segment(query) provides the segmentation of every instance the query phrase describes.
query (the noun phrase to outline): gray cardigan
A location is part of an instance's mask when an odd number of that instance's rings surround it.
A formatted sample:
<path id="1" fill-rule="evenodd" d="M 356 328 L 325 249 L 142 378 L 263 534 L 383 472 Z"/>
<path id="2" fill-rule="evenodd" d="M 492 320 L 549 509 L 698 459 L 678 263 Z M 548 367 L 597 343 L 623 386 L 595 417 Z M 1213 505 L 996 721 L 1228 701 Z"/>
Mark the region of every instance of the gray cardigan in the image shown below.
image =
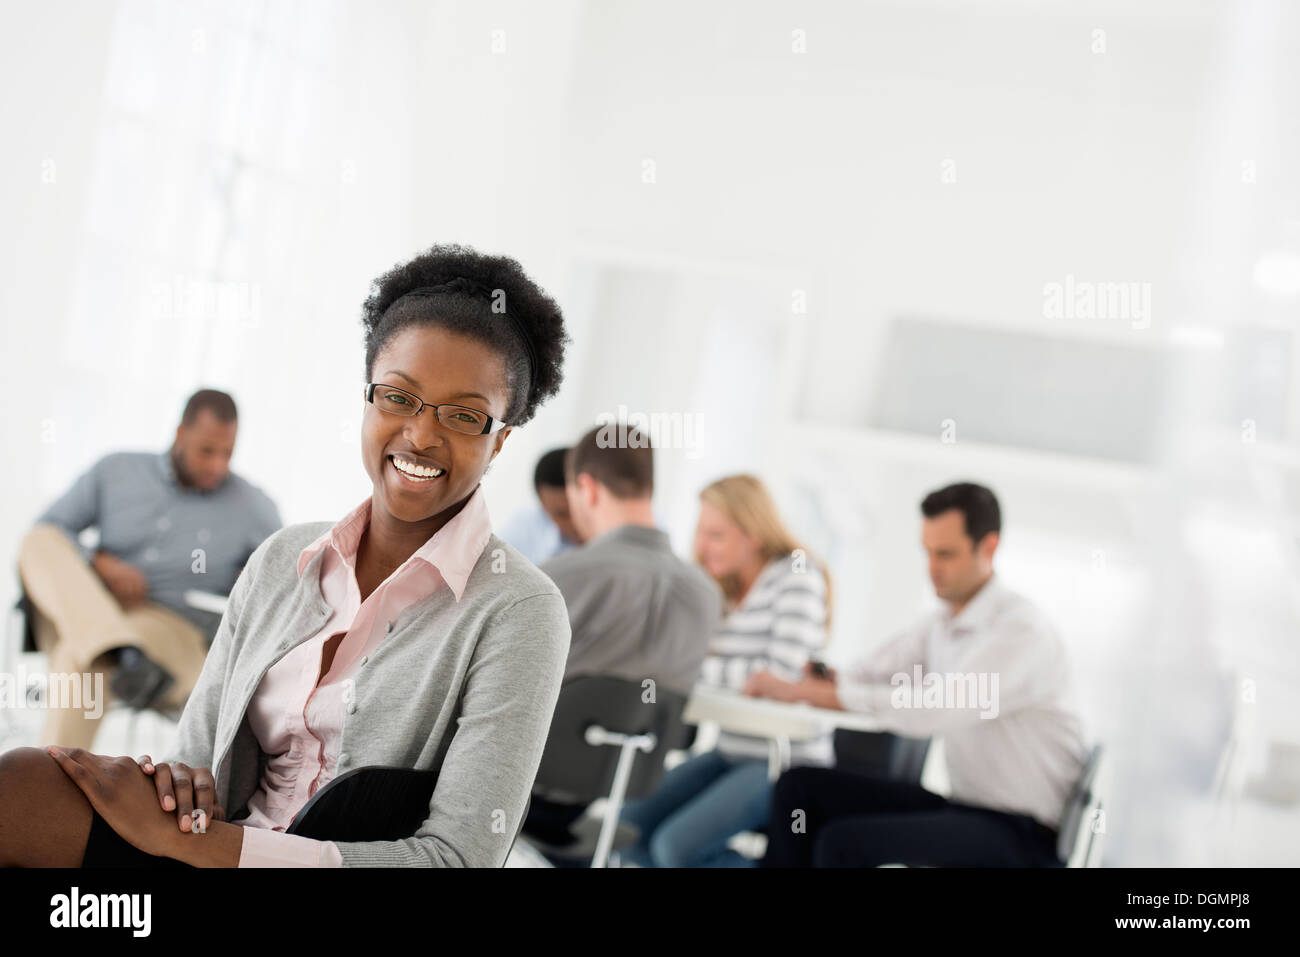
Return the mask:
<path id="1" fill-rule="evenodd" d="M 413 836 L 398 841 L 336 842 L 345 866 L 502 866 L 517 830 L 538 768 L 562 680 L 571 636 L 565 604 L 555 584 L 507 543 L 493 534 L 469 577 L 459 603 L 447 586 L 410 606 L 354 673 L 353 703 L 344 717 L 337 774 L 368 764 L 440 770 L 427 818 Z M 214 770 L 217 793 L 229 821 L 238 818 L 257 789 L 266 760 L 246 717 L 249 702 L 267 670 L 290 650 L 319 632 L 331 613 L 320 590 L 321 549 L 297 576 L 299 552 L 333 525 L 327 521 L 286 526 L 259 545 L 238 578 L 203 669 L 180 720 L 177 743 L 167 759 Z"/>

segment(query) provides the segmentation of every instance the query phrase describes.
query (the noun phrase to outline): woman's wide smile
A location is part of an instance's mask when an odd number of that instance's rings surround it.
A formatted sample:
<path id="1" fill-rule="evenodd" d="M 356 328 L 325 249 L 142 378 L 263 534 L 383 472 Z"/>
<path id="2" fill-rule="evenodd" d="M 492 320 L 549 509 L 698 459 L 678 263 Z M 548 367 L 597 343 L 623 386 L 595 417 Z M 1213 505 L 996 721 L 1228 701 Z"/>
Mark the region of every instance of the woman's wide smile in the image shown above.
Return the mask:
<path id="1" fill-rule="evenodd" d="M 427 465 L 400 454 L 390 454 L 386 459 L 386 470 L 393 474 L 395 483 L 400 489 L 425 492 L 436 486 L 440 486 L 447 475 L 446 467 Z"/>

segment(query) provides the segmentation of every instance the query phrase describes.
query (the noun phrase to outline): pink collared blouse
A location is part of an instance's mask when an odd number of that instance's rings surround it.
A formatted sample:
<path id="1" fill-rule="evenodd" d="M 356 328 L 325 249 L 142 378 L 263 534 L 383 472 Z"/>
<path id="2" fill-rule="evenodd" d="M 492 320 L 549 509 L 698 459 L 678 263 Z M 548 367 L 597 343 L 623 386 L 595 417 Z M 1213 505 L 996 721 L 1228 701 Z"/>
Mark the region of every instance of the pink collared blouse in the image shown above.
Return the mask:
<path id="1" fill-rule="evenodd" d="M 334 843 L 283 833 L 304 803 L 336 776 L 340 760 L 348 764 L 350 757 L 339 753 L 344 715 L 352 709 L 352 676 L 361 661 L 377 647 L 402 612 L 446 583 L 459 602 L 468 577 L 491 536 L 491 524 L 481 486 L 473 493 L 464 508 L 362 601 L 354 567 L 360 540 L 369 523 L 372 502 L 369 498 L 299 554 L 297 569 L 299 576 L 317 551 L 327 548 L 320 567 L 322 596 L 334 612 L 317 634 L 290 651 L 266 672 L 249 705 L 247 718 L 263 752 L 270 756 L 259 787 L 248 803 L 247 814 L 235 823 L 245 827 L 238 867 L 341 867 L 341 856 Z M 327 674 L 320 674 L 326 641 L 341 632 L 342 636 Z"/>

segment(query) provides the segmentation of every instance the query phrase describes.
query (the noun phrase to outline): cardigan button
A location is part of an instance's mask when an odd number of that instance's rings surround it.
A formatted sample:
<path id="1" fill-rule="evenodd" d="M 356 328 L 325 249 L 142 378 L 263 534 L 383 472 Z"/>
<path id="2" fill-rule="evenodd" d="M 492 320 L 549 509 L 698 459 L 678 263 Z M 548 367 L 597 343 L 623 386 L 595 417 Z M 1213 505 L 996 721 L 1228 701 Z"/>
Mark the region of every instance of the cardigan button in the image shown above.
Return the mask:
<path id="1" fill-rule="evenodd" d="M 390 633 L 394 630 L 395 626 L 395 621 L 389 621 L 387 627 L 387 632 Z"/>
<path id="2" fill-rule="evenodd" d="M 337 763 L 346 763 L 350 759 L 350 755 L 346 752 L 343 752 L 338 755 Z"/>
<path id="3" fill-rule="evenodd" d="M 365 665 L 368 661 L 368 655 L 364 655 L 360 660 L 360 665 Z"/>

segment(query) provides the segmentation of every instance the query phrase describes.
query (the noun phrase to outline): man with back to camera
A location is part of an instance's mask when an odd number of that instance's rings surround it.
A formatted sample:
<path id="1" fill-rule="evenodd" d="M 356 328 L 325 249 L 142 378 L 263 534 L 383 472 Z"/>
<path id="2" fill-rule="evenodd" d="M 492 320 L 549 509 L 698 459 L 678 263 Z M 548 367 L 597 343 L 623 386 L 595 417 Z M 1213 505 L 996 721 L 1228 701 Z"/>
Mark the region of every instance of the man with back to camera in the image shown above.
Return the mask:
<path id="1" fill-rule="evenodd" d="M 532 562 L 538 565 L 581 544 L 582 538 L 572 520 L 566 491 L 565 460 L 568 449 L 556 448 L 547 452 L 538 460 L 534 474 L 534 488 L 538 501 L 512 516 L 500 533 L 502 537 Z"/>
<path id="2" fill-rule="evenodd" d="M 874 866 L 885 863 L 932 866 L 1060 866 L 1056 856 L 1057 829 L 1070 791 L 1087 757 L 1082 723 L 1074 709 L 1066 652 L 1054 628 L 1034 605 L 1005 586 L 992 570 L 1001 528 L 1000 505 L 990 489 L 971 483 L 958 483 L 931 493 L 922 501 L 923 542 L 935 591 L 945 605 L 837 674 L 790 683 L 765 673 L 751 677 L 746 693 L 868 714 L 878 719 L 883 729 L 912 738 L 943 737 L 952 793 L 948 800 L 913 783 L 884 780 L 835 769 L 799 768 L 786 772 L 775 787 L 765 866 Z M 804 815 L 804 830 L 790 826 L 798 811 Z"/>
<path id="3" fill-rule="evenodd" d="M 635 428 L 619 425 L 619 442 L 607 442 L 612 427 L 599 427 L 587 432 L 566 457 L 567 491 L 573 523 L 585 544 L 540 566 L 562 592 L 570 615 L 571 639 L 564 680 L 583 675 L 612 676 L 638 682 L 653 678 L 658 686 L 688 695 L 699 675 L 711 637 L 721 616 L 722 596 L 717 586 L 702 569 L 675 556 L 667 534 L 656 526 L 652 508 L 654 463 L 650 440 Z M 587 807 L 548 801 L 535 794 L 524 829 L 549 843 L 561 845 L 573 839 L 566 829 Z"/>
<path id="4" fill-rule="evenodd" d="M 197 679 L 221 616 L 189 605 L 184 593 L 193 590 L 227 595 L 248 557 L 282 522 L 271 498 L 229 468 L 237 431 L 237 408 L 225 392 L 204 389 L 189 397 L 171 447 L 163 452 L 117 452 L 103 456 L 39 517 L 20 548 L 19 570 L 39 648 L 48 652 L 50 675 L 113 671 L 112 694 L 134 708 L 182 705 Z M 51 707 L 40 743 L 92 748 L 100 715 L 90 716 L 83 707 Z M 90 526 L 99 528 L 99 546 L 91 550 L 79 544 L 78 535 Z"/>

